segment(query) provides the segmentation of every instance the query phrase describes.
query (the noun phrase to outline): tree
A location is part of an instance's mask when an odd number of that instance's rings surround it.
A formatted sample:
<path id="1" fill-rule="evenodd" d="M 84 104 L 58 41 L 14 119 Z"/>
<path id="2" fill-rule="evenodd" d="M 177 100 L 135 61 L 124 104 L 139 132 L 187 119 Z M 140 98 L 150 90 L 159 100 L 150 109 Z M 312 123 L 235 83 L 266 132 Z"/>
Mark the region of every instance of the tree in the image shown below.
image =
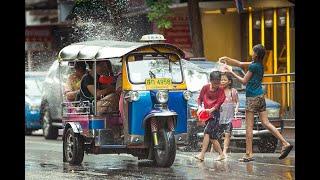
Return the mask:
<path id="1" fill-rule="evenodd" d="M 192 41 L 192 45 L 193 53 L 195 57 L 204 57 L 203 43 L 202 28 L 201 18 L 200 13 L 199 4 L 199 0 L 188 0 L 188 7 L 190 26 L 191 37 Z"/>
<path id="2" fill-rule="evenodd" d="M 192 44 L 193 53 L 195 57 L 203 57 L 204 55 L 203 45 L 202 34 L 202 27 L 200 13 L 199 4 L 199 0 L 188 0 L 188 14 L 190 25 L 190 30 L 191 34 Z M 147 5 L 150 7 L 150 11 L 148 12 L 148 16 L 149 20 L 156 23 L 158 28 L 161 29 L 168 29 L 172 27 L 171 21 L 167 18 L 172 15 L 170 11 L 169 5 L 172 3 L 172 0 L 157 0 L 159 1 L 151 0 L 146 0 Z"/>
<path id="3" fill-rule="evenodd" d="M 171 22 L 168 18 L 172 15 L 170 11 L 169 5 L 172 3 L 172 0 L 157 0 L 159 1 L 151 0 L 146 0 L 147 6 L 151 7 L 150 8 L 150 9 L 147 16 L 149 20 L 150 21 L 155 22 L 159 30 L 160 29 L 168 29 L 172 27 L 172 23 Z"/>

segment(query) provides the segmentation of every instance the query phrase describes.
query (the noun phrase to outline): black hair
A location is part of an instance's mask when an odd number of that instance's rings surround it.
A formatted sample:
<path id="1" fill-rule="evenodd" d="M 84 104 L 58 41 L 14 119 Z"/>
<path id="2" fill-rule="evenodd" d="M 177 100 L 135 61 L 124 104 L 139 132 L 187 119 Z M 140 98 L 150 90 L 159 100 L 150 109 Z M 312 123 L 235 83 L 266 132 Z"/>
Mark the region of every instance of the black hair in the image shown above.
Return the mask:
<path id="1" fill-rule="evenodd" d="M 92 61 L 88 61 L 87 63 L 89 67 L 89 69 L 92 69 L 93 67 L 94 62 Z M 110 61 L 106 60 L 108 68 L 112 66 L 111 65 Z M 98 65 L 103 62 L 106 62 L 104 61 L 96 61 L 96 65 Z"/>
<path id="2" fill-rule="evenodd" d="M 227 86 L 230 88 L 232 88 L 233 84 L 233 79 L 231 74 L 229 73 L 225 73 L 221 75 L 225 75 L 227 78 L 229 82 L 230 80 L 230 84 Z"/>
<path id="3" fill-rule="evenodd" d="M 77 69 L 82 69 L 84 72 L 86 70 L 86 66 L 85 62 L 79 61 L 78 61 L 74 63 L 74 68 Z"/>
<path id="4" fill-rule="evenodd" d="M 212 71 L 210 74 L 210 81 L 217 80 L 221 80 L 221 73 L 218 71 Z"/>
<path id="5" fill-rule="evenodd" d="M 266 51 L 265 47 L 261 44 L 258 44 L 253 47 L 253 51 L 257 56 L 255 60 L 256 61 L 261 62 L 262 64 Z"/>
<path id="6" fill-rule="evenodd" d="M 106 62 L 107 63 L 107 67 L 110 73 L 110 75 L 114 76 L 113 75 L 112 65 L 111 62 L 108 60 L 104 60 L 106 61 L 96 61 L 96 65 L 98 65 L 103 62 Z M 93 61 L 88 61 L 87 63 L 89 67 L 89 69 L 93 69 L 93 63 L 94 65 Z"/>

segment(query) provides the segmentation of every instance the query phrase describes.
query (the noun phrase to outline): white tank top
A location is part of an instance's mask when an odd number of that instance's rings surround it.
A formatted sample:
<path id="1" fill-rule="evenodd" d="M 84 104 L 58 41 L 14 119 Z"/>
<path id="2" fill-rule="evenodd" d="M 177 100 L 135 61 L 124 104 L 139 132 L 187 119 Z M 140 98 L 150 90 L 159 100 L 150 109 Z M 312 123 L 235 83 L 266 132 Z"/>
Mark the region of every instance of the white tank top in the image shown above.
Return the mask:
<path id="1" fill-rule="evenodd" d="M 219 123 L 222 124 L 227 124 L 231 122 L 234 117 L 235 110 L 236 104 L 234 100 L 235 97 L 232 96 L 236 96 L 236 93 L 234 93 L 235 89 L 231 89 L 229 93 L 226 96 L 226 98 L 223 104 L 221 105 L 220 110 L 220 119 Z"/>

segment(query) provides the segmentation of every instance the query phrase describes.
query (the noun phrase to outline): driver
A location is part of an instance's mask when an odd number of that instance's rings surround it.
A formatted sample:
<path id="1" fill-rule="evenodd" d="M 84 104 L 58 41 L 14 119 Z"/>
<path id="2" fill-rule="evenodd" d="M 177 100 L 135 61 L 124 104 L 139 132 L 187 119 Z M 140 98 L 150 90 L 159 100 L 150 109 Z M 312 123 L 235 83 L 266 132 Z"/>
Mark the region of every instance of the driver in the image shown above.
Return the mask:
<path id="1" fill-rule="evenodd" d="M 118 109 L 119 97 L 116 93 L 115 85 L 115 81 L 113 76 L 112 69 L 110 61 L 106 60 L 107 61 L 97 61 L 96 64 L 96 70 L 97 82 L 96 86 L 97 90 L 96 92 L 97 98 L 97 112 L 98 114 L 102 114 L 108 112 L 117 111 Z M 89 68 L 89 72 L 84 75 L 81 82 L 80 88 L 80 99 L 83 101 L 88 101 L 92 102 L 94 98 L 94 79 L 93 62 L 88 62 Z"/>

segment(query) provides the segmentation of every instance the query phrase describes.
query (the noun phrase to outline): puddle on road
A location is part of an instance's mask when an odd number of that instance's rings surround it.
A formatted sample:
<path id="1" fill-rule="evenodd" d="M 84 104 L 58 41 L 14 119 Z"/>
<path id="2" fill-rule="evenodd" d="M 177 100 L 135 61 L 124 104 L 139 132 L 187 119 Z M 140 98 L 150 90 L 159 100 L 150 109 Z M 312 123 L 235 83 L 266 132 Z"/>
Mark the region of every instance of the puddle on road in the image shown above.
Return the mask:
<path id="1" fill-rule="evenodd" d="M 48 163 L 40 163 L 40 165 L 39 163 L 40 167 L 45 168 L 55 169 L 59 169 L 59 167 L 57 165 Z"/>
<path id="2" fill-rule="evenodd" d="M 63 172 L 69 173 L 70 172 L 74 173 L 73 172 L 81 171 L 85 171 L 88 169 L 86 168 L 82 165 L 69 165 L 68 163 L 64 163 L 63 166 Z"/>

